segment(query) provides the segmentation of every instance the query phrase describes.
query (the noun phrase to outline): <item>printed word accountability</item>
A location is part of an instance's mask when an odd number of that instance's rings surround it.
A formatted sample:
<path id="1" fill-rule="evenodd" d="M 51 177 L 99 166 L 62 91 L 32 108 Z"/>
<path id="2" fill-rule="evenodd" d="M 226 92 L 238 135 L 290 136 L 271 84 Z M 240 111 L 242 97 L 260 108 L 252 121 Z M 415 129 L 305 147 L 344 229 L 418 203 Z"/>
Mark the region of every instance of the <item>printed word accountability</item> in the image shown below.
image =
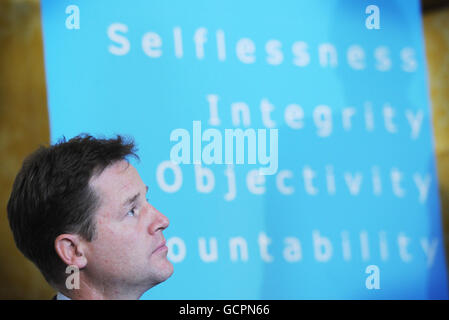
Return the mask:
<path id="1" fill-rule="evenodd" d="M 301 239 L 295 236 L 289 236 L 282 239 L 273 239 L 264 232 L 259 232 L 257 239 L 248 240 L 241 236 L 235 236 L 221 242 L 215 237 L 198 237 L 197 248 L 192 250 L 189 254 L 196 255 L 203 263 L 212 263 L 224 258 L 219 256 L 219 252 L 226 252 L 218 247 L 227 247 L 226 258 L 233 262 L 246 262 L 252 259 L 259 259 L 264 262 L 270 263 L 280 258 L 276 253 L 282 256 L 283 262 L 294 263 L 300 262 L 304 259 L 313 259 L 317 262 L 324 263 L 336 259 L 341 259 L 345 261 L 358 260 L 367 261 L 386 261 L 399 258 L 404 263 L 419 261 L 430 268 L 434 263 L 439 243 L 438 238 L 421 237 L 417 239 L 412 238 L 402 231 L 394 235 L 382 230 L 374 234 L 363 230 L 356 234 L 343 230 L 338 235 L 331 237 L 325 235 L 318 230 L 312 230 L 310 239 Z M 174 263 L 182 262 L 188 254 L 185 241 L 179 237 L 172 237 L 167 240 L 168 253 L 167 257 Z M 279 243 L 283 243 L 279 252 Z M 274 250 L 274 244 L 278 249 Z M 304 246 L 305 242 L 309 247 Z"/>

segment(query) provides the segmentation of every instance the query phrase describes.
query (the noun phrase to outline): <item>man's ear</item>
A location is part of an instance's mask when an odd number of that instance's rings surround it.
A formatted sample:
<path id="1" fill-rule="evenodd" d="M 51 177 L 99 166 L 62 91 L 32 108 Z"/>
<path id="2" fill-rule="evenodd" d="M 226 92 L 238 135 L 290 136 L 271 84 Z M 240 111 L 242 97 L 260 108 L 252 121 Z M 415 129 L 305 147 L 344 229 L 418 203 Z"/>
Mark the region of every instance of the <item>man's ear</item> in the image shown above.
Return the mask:
<path id="1" fill-rule="evenodd" d="M 83 268 L 87 265 L 87 258 L 84 251 L 83 247 L 83 243 L 79 235 L 73 234 L 61 234 L 56 238 L 54 243 L 56 252 L 65 264 L 77 266 L 79 270 Z"/>

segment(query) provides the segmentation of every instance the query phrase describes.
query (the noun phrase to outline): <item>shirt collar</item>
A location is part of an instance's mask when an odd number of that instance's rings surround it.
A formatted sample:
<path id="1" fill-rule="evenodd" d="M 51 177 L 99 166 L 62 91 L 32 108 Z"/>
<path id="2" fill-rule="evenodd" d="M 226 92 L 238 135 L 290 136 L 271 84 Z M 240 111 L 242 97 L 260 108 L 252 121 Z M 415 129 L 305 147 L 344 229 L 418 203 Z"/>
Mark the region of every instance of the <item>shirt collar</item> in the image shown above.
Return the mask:
<path id="1" fill-rule="evenodd" d="M 72 300 L 63 294 L 59 292 L 58 291 L 56 298 L 56 300 Z"/>

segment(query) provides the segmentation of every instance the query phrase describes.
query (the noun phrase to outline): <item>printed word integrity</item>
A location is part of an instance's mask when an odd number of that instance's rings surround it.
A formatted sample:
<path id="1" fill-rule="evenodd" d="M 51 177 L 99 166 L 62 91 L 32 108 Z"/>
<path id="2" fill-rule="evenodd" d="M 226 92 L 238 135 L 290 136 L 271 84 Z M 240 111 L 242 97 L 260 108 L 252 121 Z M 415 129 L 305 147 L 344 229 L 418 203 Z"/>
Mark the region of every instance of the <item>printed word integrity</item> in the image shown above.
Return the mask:
<path id="1" fill-rule="evenodd" d="M 331 136 L 337 125 L 347 132 L 351 132 L 356 127 L 364 128 L 368 132 L 372 132 L 379 128 L 391 134 L 397 134 L 404 125 L 411 140 L 417 139 L 420 134 L 425 113 L 420 109 L 416 110 L 408 109 L 399 111 L 388 102 L 373 106 L 373 102 L 367 101 L 361 106 L 347 106 L 336 109 L 324 104 L 318 104 L 312 107 L 307 106 L 306 112 L 304 107 L 297 103 L 290 103 L 282 109 L 276 106 L 274 102 L 265 97 L 261 99 L 257 109 L 251 108 L 245 101 L 236 101 L 227 106 L 220 106 L 218 94 L 208 94 L 206 98 L 209 108 L 209 115 L 208 124 L 218 127 L 221 123 L 220 109 L 223 116 L 223 110 L 230 110 L 232 125 L 246 127 L 251 126 L 254 118 L 250 111 L 255 109 L 260 111 L 257 116 L 262 120 L 262 124 L 267 128 L 275 128 L 281 126 L 275 119 L 282 118 L 287 127 L 293 130 L 300 130 L 311 125 L 315 128 L 318 137 L 323 138 Z"/>

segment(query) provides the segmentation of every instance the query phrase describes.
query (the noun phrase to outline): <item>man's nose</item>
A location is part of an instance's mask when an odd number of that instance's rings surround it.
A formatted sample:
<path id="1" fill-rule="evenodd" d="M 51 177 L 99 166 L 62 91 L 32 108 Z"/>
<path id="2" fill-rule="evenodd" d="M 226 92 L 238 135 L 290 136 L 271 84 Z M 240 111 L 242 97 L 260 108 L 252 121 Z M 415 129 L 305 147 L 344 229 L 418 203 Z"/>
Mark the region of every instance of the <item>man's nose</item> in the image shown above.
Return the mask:
<path id="1" fill-rule="evenodd" d="M 149 228 L 149 232 L 150 234 L 154 234 L 158 231 L 162 231 L 168 227 L 169 225 L 169 219 L 155 208 L 154 207 L 150 205 L 151 207 L 151 213 L 152 219 Z"/>

